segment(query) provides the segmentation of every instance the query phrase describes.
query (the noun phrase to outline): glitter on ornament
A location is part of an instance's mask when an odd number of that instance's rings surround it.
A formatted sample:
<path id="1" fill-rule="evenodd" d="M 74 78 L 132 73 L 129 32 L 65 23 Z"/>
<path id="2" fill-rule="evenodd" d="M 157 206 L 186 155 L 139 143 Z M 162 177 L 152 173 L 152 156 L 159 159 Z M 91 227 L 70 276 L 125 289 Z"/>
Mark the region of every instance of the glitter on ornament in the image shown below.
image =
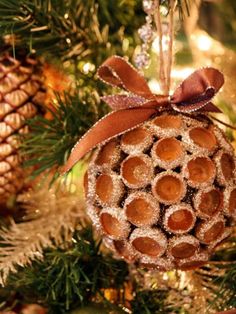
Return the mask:
<path id="1" fill-rule="evenodd" d="M 162 271 L 172 269 L 188 270 L 202 265 L 207 262 L 215 247 L 230 235 L 236 214 L 236 186 L 235 159 L 231 145 L 224 136 L 223 132 L 204 115 L 194 114 L 188 115 L 172 112 L 160 113 L 134 128 L 99 146 L 89 166 L 86 181 L 88 213 L 98 230 L 103 234 L 104 238 L 116 255 L 121 257 L 130 263 L 136 263 L 142 267 L 158 269 Z"/>
<path id="2" fill-rule="evenodd" d="M 226 187 L 224 195 L 225 195 L 224 202 L 224 211 L 227 216 L 231 216 L 235 218 L 236 218 L 236 189 L 235 185 L 231 185 L 233 184 L 230 185 Z"/>
<path id="3" fill-rule="evenodd" d="M 140 69 L 147 68 L 149 64 L 150 60 L 149 58 L 150 58 L 149 54 L 144 50 L 146 49 L 140 49 L 142 50 L 138 53 L 136 55 L 134 59 L 135 59 L 134 61 L 138 69 Z"/>
<path id="4" fill-rule="evenodd" d="M 156 9 L 158 4 L 155 1 L 151 0 L 143 0 L 143 9 L 145 12 L 145 13 L 149 14 L 153 14 L 155 10 Z"/>
<path id="5" fill-rule="evenodd" d="M 152 42 L 153 36 L 153 31 L 151 25 L 147 23 L 148 24 L 144 24 L 138 31 L 138 33 L 141 39 L 146 43 L 150 42 L 151 40 Z"/>

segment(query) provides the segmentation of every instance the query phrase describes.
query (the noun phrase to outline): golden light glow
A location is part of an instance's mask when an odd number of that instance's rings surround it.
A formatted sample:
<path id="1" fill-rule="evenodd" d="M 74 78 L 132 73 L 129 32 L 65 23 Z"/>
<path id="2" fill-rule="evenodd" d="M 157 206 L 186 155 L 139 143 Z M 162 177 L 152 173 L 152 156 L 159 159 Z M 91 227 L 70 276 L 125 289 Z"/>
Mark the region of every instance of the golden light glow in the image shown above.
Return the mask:
<path id="1" fill-rule="evenodd" d="M 87 74 L 91 71 L 94 71 L 95 69 L 95 65 L 88 62 L 84 64 L 83 67 L 83 71 L 86 75 Z"/>
<path id="2" fill-rule="evenodd" d="M 186 78 L 192 73 L 194 72 L 194 69 L 190 67 L 185 67 L 187 68 L 183 68 L 177 69 L 179 68 L 173 68 L 171 72 L 171 77 L 174 79 L 178 80 L 182 80 Z"/>
<path id="3" fill-rule="evenodd" d="M 212 43 L 213 45 L 211 38 L 205 34 L 200 34 L 200 35 L 196 37 L 196 42 L 199 49 L 203 51 L 207 51 L 211 49 L 212 47 Z"/>
<path id="4" fill-rule="evenodd" d="M 149 86 L 152 92 L 156 94 L 160 94 L 161 93 L 161 89 L 160 85 L 156 79 L 151 79 L 148 83 Z"/>

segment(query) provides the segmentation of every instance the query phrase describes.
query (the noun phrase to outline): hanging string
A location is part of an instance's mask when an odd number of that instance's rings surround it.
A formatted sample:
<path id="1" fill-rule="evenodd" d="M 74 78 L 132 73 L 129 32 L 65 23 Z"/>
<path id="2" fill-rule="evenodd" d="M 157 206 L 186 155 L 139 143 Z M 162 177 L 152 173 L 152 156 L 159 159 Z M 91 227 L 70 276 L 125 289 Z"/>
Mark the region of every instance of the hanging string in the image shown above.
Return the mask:
<path id="1" fill-rule="evenodd" d="M 160 4 L 160 0 L 155 0 L 155 5 L 156 9 L 154 15 L 154 19 L 159 39 L 159 75 L 162 92 L 166 95 L 170 94 L 169 93 L 170 88 L 171 84 L 171 71 L 173 60 L 173 51 L 174 31 L 174 13 L 176 5 L 176 1 L 174 0 L 170 0 L 169 21 L 168 30 L 168 34 L 169 40 L 167 54 L 168 55 L 164 56 L 163 45 L 163 32 L 161 20 Z"/>
<path id="2" fill-rule="evenodd" d="M 166 95 L 168 94 L 167 87 L 166 75 L 165 70 L 165 65 L 163 49 L 163 34 L 161 21 L 160 6 L 160 2 L 159 0 L 155 0 L 155 4 L 156 10 L 154 14 L 154 20 L 156 27 L 159 39 L 159 76 L 161 88 Z"/>
<path id="3" fill-rule="evenodd" d="M 173 60 L 173 50 L 174 32 L 174 13 L 176 5 L 176 1 L 174 0 L 170 0 L 170 4 L 169 21 L 169 41 L 167 59 L 166 75 L 167 79 L 167 89 L 168 95 L 170 90 L 171 84 L 171 72 Z"/>

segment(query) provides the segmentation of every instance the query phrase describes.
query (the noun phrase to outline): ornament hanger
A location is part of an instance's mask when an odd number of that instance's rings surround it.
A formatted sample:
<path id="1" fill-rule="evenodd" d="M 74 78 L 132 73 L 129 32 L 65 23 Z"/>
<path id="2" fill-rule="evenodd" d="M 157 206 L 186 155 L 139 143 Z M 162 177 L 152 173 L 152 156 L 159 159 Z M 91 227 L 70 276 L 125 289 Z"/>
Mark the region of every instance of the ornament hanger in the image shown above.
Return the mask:
<path id="1" fill-rule="evenodd" d="M 160 83 L 162 91 L 165 95 L 169 94 L 171 82 L 171 70 L 173 59 L 173 48 L 174 26 L 174 14 L 177 2 L 174 0 L 170 0 L 170 8 L 168 14 L 169 21 L 162 22 L 162 16 L 160 10 L 160 0 L 143 0 L 143 9 L 147 15 L 146 19 L 146 23 L 138 31 L 139 35 L 143 42 L 141 48 L 141 52 L 136 55 L 135 60 L 136 66 L 140 69 L 147 67 L 149 63 L 149 55 L 147 51 L 149 50 L 151 44 L 155 39 L 154 33 L 157 33 L 159 41 L 159 75 Z M 165 35 L 168 39 L 167 53 L 165 55 L 163 45 L 164 39 Z M 155 32 L 152 25 L 153 21 L 155 25 L 156 30 Z"/>

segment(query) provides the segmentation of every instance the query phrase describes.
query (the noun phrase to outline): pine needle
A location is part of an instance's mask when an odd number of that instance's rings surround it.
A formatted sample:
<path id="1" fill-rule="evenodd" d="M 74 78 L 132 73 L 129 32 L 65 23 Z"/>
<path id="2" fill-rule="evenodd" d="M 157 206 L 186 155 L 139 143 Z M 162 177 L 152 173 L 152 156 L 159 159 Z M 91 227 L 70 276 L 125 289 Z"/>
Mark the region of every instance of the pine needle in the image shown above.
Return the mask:
<path id="1" fill-rule="evenodd" d="M 82 198 L 77 195 L 72 195 L 65 191 L 65 186 L 61 186 L 56 192 L 56 183 L 49 191 L 47 183 L 41 189 L 32 191 L 22 195 L 20 199 L 26 210 L 25 221 L 17 224 L 13 220 L 9 228 L 5 228 L 0 231 L 1 244 L 0 251 L 0 284 L 4 285 L 10 272 L 16 272 L 18 266 L 25 266 L 30 264 L 34 259 L 43 259 L 43 249 L 47 247 L 56 247 L 71 240 L 73 233 L 78 222 L 82 223 L 85 221 L 84 204 Z"/>
<path id="2" fill-rule="evenodd" d="M 41 304 L 48 308 L 48 313 L 53 314 L 55 313 L 60 314 L 71 313 L 71 311 L 87 304 L 92 301 L 101 301 L 108 305 L 113 306 L 103 294 L 104 289 L 114 288 L 118 290 L 124 291 L 124 284 L 128 274 L 127 264 L 123 261 L 113 259 L 110 255 L 106 254 L 100 250 L 100 241 L 95 239 L 90 225 L 74 232 L 72 240 L 65 248 L 49 248 L 44 251 L 44 259 L 32 261 L 32 265 L 23 268 L 19 267 L 18 272 L 10 275 L 7 281 L 6 289 L 15 291 L 22 302 L 30 303 L 36 302 Z"/>
<path id="3" fill-rule="evenodd" d="M 79 88 L 75 95 L 71 95 L 68 93 L 64 93 L 63 98 L 57 94 L 57 101 L 58 105 L 56 111 L 51 111 L 53 119 L 49 120 L 41 116 L 37 116 L 34 118 L 26 121 L 32 131 L 22 137 L 21 152 L 26 158 L 25 166 L 34 167 L 33 177 L 46 170 L 56 169 L 60 166 L 62 166 L 67 158 L 69 153 L 79 138 L 100 118 L 107 112 L 107 107 L 103 105 L 99 104 L 99 98 L 97 92 L 88 88 L 82 87 L 84 88 Z"/>

